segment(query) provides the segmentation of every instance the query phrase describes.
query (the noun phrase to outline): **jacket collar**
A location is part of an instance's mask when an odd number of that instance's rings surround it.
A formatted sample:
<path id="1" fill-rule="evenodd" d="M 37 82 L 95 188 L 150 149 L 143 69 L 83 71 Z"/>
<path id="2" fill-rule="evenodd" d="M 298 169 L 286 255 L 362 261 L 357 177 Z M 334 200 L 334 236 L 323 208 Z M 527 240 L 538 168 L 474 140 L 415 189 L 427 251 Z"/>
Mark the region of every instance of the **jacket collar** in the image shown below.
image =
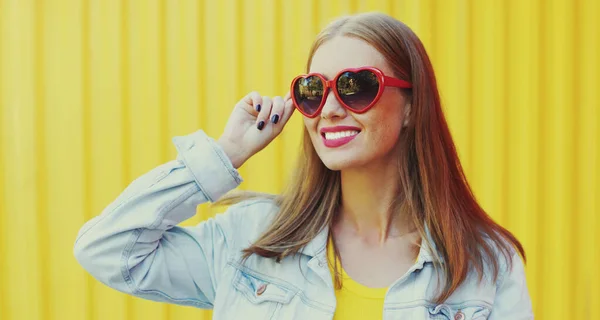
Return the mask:
<path id="1" fill-rule="evenodd" d="M 322 251 L 325 251 L 328 238 L 329 228 L 328 226 L 325 226 L 317 235 L 316 237 L 312 239 L 309 243 L 304 246 L 302 253 L 310 257 L 314 257 L 322 253 Z"/>

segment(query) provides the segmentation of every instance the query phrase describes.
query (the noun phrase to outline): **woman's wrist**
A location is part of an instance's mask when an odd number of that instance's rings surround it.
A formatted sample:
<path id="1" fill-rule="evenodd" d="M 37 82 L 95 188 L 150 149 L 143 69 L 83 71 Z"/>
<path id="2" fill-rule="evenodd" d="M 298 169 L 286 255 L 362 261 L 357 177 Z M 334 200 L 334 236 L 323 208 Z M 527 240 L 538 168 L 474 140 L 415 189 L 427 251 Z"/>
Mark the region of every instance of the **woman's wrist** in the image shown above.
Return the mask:
<path id="1" fill-rule="evenodd" d="M 228 138 L 221 137 L 217 142 L 223 150 L 230 160 L 234 168 L 237 169 L 243 165 L 247 159 L 247 157 L 238 146 L 227 139 Z"/>

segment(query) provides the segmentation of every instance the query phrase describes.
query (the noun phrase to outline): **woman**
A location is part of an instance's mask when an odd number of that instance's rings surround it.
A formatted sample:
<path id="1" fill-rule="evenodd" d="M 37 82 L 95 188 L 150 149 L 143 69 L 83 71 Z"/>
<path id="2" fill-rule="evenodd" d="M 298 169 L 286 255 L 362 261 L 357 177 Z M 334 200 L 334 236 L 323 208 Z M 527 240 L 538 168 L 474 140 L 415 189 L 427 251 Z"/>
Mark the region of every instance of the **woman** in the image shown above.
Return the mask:
<path id="1" fill-rule="evenodd" d="M 523 266 L 524 250 L 513 234 L 492 221 L 476 202 L 465 179 L 440 103 L 434 73 L 422 43 L 408 27 L 387 15 L 371 13 L 340 18 L 325 28 L 317 37 L 307 63 L 308 74 L 294 79 L 288 96 L 271 98 L 250 92 L 235 107 L 221 137 L 216 142 L 200 130 L 189 135 L 172 139 L 178 151 L 177 159 L 156 168 L 137 179 L 97 217 L 86 223 L 78 235 L 74 251 L 79 262 L 98 280 L 118 290 L 146 299 L 212 309 L 215 319 L 533 319 Z M 222 196 L 243 181 L 236 170 L 280 133 L 295 109 L 304 119 L 304 148 L 292 181 L 282 195 L 247 194 Z M 227 211 L 193 227 L 176 226 L 195 214 L 198 203 L 219 201 L 231 205 Z"/>

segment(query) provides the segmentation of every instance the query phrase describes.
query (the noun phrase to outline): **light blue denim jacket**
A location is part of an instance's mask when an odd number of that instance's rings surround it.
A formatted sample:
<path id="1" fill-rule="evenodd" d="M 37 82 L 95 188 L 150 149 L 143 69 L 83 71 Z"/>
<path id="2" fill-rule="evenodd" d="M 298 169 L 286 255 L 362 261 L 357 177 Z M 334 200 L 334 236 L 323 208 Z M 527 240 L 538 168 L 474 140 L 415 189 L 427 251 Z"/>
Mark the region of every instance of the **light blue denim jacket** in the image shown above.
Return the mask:
<path id="1" fill-rule="evenodd" d="M 177 159 L 161 165 L 133 181 L 100 215 L 87 222 L 80 230 L 74 246 L 74 254 L 81 265 L 97 280 L 119 291 L 146 299 L 196 307 L 213 309 L 213 319 L 332 319 L 337 305 L 331 275 L 327 264 L 326 245 L 328 229 L 324 230 L 304 248 L 303 252 L 277 263 L 273 260 L 252 255 L 244 264 L 240 263 L 240 251 L 257 239 L 278 209 L 270 200 L 249 200 L 232 206 L 225 212 L 192 227 L 180 227 L 179 223 L 195 215 L 197 205 L 208 201 L 212 202 L 239 185 L 242 179 L 218 144 L 201 130 L 188 135 L 172 138 L 178 152 Z M 432 303 L 440 273 L 434 266 L 430 247 L 422 246 L 416 262 L 405 275 L 392 284 L 387 292 L 384 305 L 384 319 L 482 319 L 511 320 L 532 319 L 533 315 L 522 262 L 519 256 L 515 254 L 513 268 L 508 271 L 504 262 L 498 279 L 494 282 L 487 276 L 480 285 L 476 275 L 472 275 L 442 304 Z"/>

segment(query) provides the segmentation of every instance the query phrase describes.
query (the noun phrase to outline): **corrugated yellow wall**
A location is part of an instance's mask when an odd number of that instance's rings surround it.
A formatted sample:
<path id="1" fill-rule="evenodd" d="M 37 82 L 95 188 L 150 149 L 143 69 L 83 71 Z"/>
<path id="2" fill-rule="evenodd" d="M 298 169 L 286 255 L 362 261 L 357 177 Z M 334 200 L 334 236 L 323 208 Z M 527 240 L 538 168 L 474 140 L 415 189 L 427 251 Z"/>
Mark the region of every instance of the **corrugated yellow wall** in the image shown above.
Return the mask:
<path id="1" fill-rule="evenodd" d="M 71 254 L 75 235 L 84 222 L 100 212 L 137 176 L 176 156 L 169 139 L 202 128 L 217 138 L 235 101 L 253 89 L 267 95 L 284 95 L 292 76 L 302 72 L 309 46 L 318 30 L 339 14 L 376 10 L 391 14 L 411 26 L 422 39 L 433 59 L 449 121 L 467 172 L 480 201 L 496 220 L 514 232 L 523 242 L 529 256 L 527 274 L 537 319 L 600 319 L 600 276 L 599 159 L 600 7 L 598 0 L 420 1 L 336 1 L 54 0 L 0 0 L 0 320 L 157 319 L 209 319 L 211 313 L 134 299 L 107 288 L 86 275 Z M 244 188 L 272 192 L 280 191 L 298 149 L 302 122 L 297 112 L 282 136 L 243 167 Z M 202 205 L 192 225 L 215 213 Z"/>

